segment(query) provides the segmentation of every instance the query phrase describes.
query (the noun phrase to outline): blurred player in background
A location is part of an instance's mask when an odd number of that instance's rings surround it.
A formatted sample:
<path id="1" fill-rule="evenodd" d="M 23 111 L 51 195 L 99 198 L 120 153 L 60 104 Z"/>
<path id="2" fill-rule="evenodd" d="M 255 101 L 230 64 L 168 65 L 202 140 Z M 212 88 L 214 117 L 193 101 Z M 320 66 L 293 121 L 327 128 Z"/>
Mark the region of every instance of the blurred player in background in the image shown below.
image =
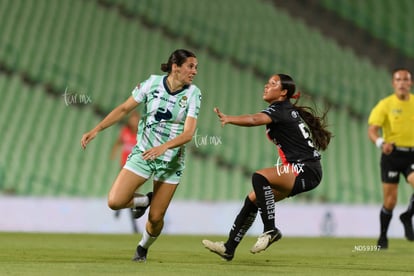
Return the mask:
<path id="1" fill-rule="evenodd" d="M 121 150 L 120 162 L 121 168 L 125 165 L 128 156 L 137 142 L 136 138 L 138 130 L 138 125 L 140 118 L 140 116 L 138 112 L 134 110 L 130 114 L 126 123 L 121 129 L 120 133 L 111 150 L 111 158 L 112 160 L 116 159 L 118 155 L 120 150 Z"/>
<path id="2" fill-rule="evenodd" d="M 282 237 L 280 230 L 275 226 L 275 202 L 282 200 L 313 189 L 318 186 L 322 178 L 321 157 L 319 150 L 326 150 L 332 135 L 326 128 L 325 119 L 326 112 L 321 118 L 309 107 L 299 106 L 291 102 L 291 98 L 298 98 L 294 81 L 290 76 L 282 74 L 276 74 L 271 76 L 264 88 L 263 99 L 270 105 L 260 113 L 235 116 L 225 115 L 216 108 L 215 110 L 223 126 L 227 124 L 249 127 L 266 125 L 266 132 L 269 139 L 276 144 L 282 162 L 273 167 L 261 169 L 255 172 L 252 177 L 253 191 L 249 193 L 245 200 L 242 208 L 237 215 L 226 242 L 214 242 L 207 240 L 202 240 L 205 247 L 228 261 L 233 259 L 236 248 L 254 221 L 259 211 L 264 227 L 263 234 L 260 235 L 256 243 L 251 249 L 251 253 L 258 253 L 264 250 L 270 245 Z"/>
<path id="3" fill-rule="evenodd" d="M 113 184 L 108 196 L 108 206 L 115 211 L 124 208 L 145 208 L 150 204 L 147 196 L 135 197 L 135 191 L 145 183 L 149 178 L 153 177 L 153 193 L 145 230 L 137 247 L 133 261 L 146 262 L 148 249 L 159 236 L 164 226 L 164 216 L 180 181 L 184 169 L 185 153 L 185 144 L 191 141 L 195 132 L 201 101 L 201 93 L 199 88 L 192 84 L 193 80 L 197 73 L 198 62 L 195 54 L 182 48 L 173 52 L 166 63 L 161 64 L 161 69 L 166 75 L 152 75 L 146 80 L 140 83 L 132 92 L 132 96 L 107 115 L 95 128 L 84 134 L 81 140 L 81 146 L 85 149 L 88 143 L 101 131 L 121 120 L 140 104 L 144 105 L 138 129 L 137 143 L 120 173 Z"/>
<path id="4" fill-rule="evenodd" d="M 401 172 L 409 184 L 414 187 L 414 96 L 410 92 L 412 84 L 412 80 L 411 73 L 404 69 L 400 69 L 393 72 L 392 84 L 394 93 L 379 101 L 378 103 L 372 110 L 368 120 L 368 137 L 382 151 L 380 164 L 383 193 L 383 204 L 380 214 L 380 234 L 377 245 L 382 249 L 388 248 L 388 242 L 387 233 L 392 216 L 393 210 L 397 203 L 398 185 Z M 414 193 L 410 199 L 409 205 L 406 211 L 400 215 L 400 219 L 404 227 L 405 236 L 407 240 L 414 241 L 414 235 L 412 221 L 414 211 Z"/>
<path id="5" fill-rule="evenodd" d="M 111 151 L 111 159 L 113 160 L 117 157 L 120 151 L 120 165 L 121 169 L 125 164 L 127 160 L 128 156 L 131 152 L 133 148 L 137 143 L 136 138 L 138 130 L 138 125 L 140 117 L 138 112 L 134 110 L 130 114 L 127 121 L 121 129 L 120 134 L 114 144 Z M 130 215 L 133 231 L 134 233 L 138 233 L 138 227 L 136 222 L 136 218 L 141 216 L 140 212 L 137 215 L 137 211 L 135 208 L 131 208 L 131 217 Z M 121 210 L 115 210 L 115 217 L 119 217 Z M 147 196 L 151 196 L 150 192 Z"/>

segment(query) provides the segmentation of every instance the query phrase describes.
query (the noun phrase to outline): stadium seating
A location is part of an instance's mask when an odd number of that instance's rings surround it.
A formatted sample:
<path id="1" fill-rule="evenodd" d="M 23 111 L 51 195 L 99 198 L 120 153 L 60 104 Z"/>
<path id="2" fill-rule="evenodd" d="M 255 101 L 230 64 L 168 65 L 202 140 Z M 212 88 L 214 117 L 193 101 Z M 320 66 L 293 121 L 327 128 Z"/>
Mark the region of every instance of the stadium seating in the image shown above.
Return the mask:
<path id="1" fill-rule="evenodd" d="M 350 49 L 344 49 L 267 2 L 259 1 L 197 1 L 187 0 L 165 1 L 158 0 L 146 1 L 111 0 L 89 1 L 63 1 L 39 0 L 36 4 L 30 3 L 30 12 L 22 8 L 24 0 L 2 2 L 0 13 L 0 62 L 12 71 L 12 75 L 0 74 L 0 88 L 2 115 L 0 119 L 0 132 L 2 136 L 0 164 L 0 188 L 7 189 L 13 188 L 18 195 L 83 196 L 101 197 L 105 195 L 118 171 L 118 162 L 109 160 L 110 149 L 116 138 L 119 126 L 106 130 L 83 153 L 79 146 L 80 137 L 102 118 L 95 110 L 107 112 L 128 97 L 134 86 L 152 73 L 159 72 L 159 65 L 165 61 L 173 48 L 190 48 L 196 51 L 199 62 L 199 74 L 195 81 L 203 93 L 203 103 L 197 133 L 201 144 L 197 145 L 195 139 L 188 145 L 187 169 L 176 198 L 191 200 L 240 200 L 250 189 L 250 175 L 257 169 L 276 164 L 277 156 L 274 145 L 266 140 L 264 128 L 239 128 L 232 126 L 221 127 L 213 111 L 216 106 L 228 114 L 251 113 L 261 111 L 267 105 L 261 99 L 264 84 L 269 76 L 276 72 L 285 72 L 294 76 L 304 96 L 301 102 L 315 104 L 322 110 L 331 102 L 329 121 L 335 137 L 323 160 L 325 171 L 323 182 L 317 190 L 295 201 L 309 197 L 331 202 L 377 202 L 382 198 L 379 190 L 378 153 L 366 136 L 366 115 L 377 99 L 388 93 L 387 83 L 390 74 L 384 69 L 374 67 L 369 61 L 357 58 Z M 65 102 L 65 91 L 71 95 L 88 96 L 92 102 L 73 104 Z"/>
<path id="2" fill-rule="evenodd" d="M 353 22 L 357 25 L 366 30 L 378 38 L 384 40 L 390 45 L 398 49 L 405 54 L 414 58 L 414 50 L 412 46 L 414 42 L 414 37 L 410 31 L 412 24 L 412 19 L 414 7 L 414 2 L 410 0 L 400 0 L 397 2 L 390 0 L 384 0 L 380 1 L 372 0 L 357 1 L 337 0 L 319 0 L 320 4 L 329 9 L 337 13 L 344 18 Z"/>
<path id="3" fill-rule="evenodd" d="M 335 103 L 345 105 L 353 112 L 366 117 L 370 107 L 375 103 L 355 106 L 355 102 L 366 101 L 366 93 L 360 93 L 361 90 L 370 91 L 370 84 L 382 77 L 388 77 L 388 72 L 380 68 L 376 68 L 366 60 L 362 60 L 356 56 L 348 49 L 344 49 L 320 35 L 317 30 L 312 30 L 301 22 L 293 20 L 284 12 L 276 8 L 269 2 L 258 1 L 253 6 L 250 1 L 237 1 L 237 6 L 233 1 L 228 1 L 224 4 L 217 0 L 211 2 L 205 7 L 201 7 L 194 1 L 182 0 L 178 2 L 188 10 L 188 15 L 178 21 L 173 19 L 180 17 L 181 11 L 176 4 L 172 7 L 163 9 L 162 16 L 151 11 L 165 3 L 159 0 L 145 2 L 133 11 L 155 26 L 165 29 L 172 34 L 180 33 L 196 45 L 202 45 L 221 58 L 225 57 L 236 61 L 239 65 L 248 66 L 264 75 L 269 75 L 282 69 L 294 75 L 302 81 L 304 89 L 324 97 Z M 340 82 L 362 76 L 364 81 L 361 88 L 349 87 L 339 84 L 337 78 L 330 73 L 339 70 Z M 384 94 L 388 93 L 387 87 L 381 87 L 379 93 Z M 375 72 L 373 76 L 366 77 L 366 70 Z M 239 17 L 244 20 L 230 20 Z M 278 24 L 268 24 L 270 20 Z M 181 24 L 171 24 L 177 21 Z M 184 26 L 193 26 L 190 29 Z"/>

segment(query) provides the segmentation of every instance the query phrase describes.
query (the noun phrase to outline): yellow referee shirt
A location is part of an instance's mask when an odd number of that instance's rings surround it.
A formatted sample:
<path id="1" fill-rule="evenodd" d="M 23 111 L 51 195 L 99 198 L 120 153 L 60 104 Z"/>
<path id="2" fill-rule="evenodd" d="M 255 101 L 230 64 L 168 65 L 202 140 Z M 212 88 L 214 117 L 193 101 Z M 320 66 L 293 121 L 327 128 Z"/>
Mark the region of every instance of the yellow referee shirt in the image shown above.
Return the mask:
<path id="1" fill-rule="evenodd" d="M 400 147 L 414 147 L 414 95 L 410 93 L 409 101 L 400 101 L 395 94 L 393 94 L 381 100 L 372 110 L 368 120 L 368 124 L 378 126 L 382 128 L 384 141 L 389 143 L 391 142 Z"/>

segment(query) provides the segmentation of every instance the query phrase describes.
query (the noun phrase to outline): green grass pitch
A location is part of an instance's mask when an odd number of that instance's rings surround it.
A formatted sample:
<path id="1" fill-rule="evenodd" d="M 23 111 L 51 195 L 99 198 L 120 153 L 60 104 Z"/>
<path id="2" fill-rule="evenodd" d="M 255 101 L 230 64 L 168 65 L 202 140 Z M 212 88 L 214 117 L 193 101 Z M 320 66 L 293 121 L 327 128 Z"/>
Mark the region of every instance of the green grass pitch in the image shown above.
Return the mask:
<path id="1" fill-rule="evenodd" d="M 342 238 L 307 238 L 285 237 L 261 253 L 253 255 L 248 251 L 257 239 L 248 235 L 240 245 L 232 262 L 227 262 L 204 248 L 201 243 L 201 239 L 224 240 L 222 236 L 198 236 L 162 235 L 150 249 L 147 263 L 136 263 L 131 261 L 137 243 L 141 235 L 73 234 L 6 233 L 0 233 L 0 275 L 75 275 L 79 276 L 90 275 L 190 275 L 194 276 L 203 275 L 223 276 L 228 275 L 366 275 L 410 275 L 414 270 L 414 243 L 401 239 L 389 239 L 389 250 L 377 251 L 375 247 L 376 239 Z"/>

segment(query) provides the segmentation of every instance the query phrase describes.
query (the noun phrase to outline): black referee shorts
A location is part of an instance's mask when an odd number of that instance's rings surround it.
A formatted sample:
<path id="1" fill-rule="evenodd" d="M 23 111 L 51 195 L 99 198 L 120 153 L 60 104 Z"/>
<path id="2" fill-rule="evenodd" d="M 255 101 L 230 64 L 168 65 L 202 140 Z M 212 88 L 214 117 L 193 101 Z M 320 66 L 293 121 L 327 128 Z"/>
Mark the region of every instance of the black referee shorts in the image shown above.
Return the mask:
<path id="1" fill-rule="evenodd" d="M 393 183 L 398 184 L 400 179 L 400 173 L 402 173 L 406 179 L 411 172 L 414 172 L 414 148 L 394 148 L 391 154 L 387 155 L 383 154 L 381 156 L 380 166 L 381 170 L 381 178 L 382 182 L 387 183 Z"/>

